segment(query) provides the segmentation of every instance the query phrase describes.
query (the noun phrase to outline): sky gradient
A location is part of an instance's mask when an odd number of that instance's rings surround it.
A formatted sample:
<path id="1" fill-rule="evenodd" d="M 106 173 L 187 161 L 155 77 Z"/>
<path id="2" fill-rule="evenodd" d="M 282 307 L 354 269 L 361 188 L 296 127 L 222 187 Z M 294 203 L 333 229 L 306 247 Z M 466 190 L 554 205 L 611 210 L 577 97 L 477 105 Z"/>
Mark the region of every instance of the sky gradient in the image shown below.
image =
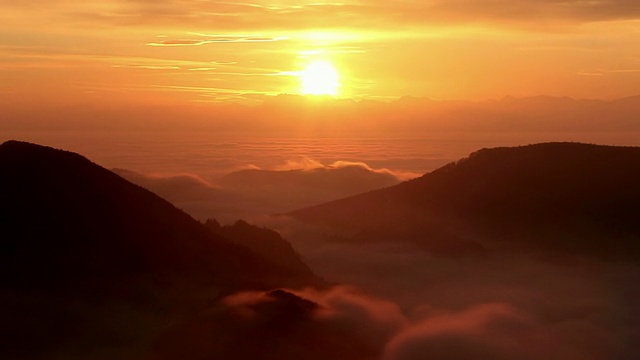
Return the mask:
<path id="1" fill-rule="evenodd" d="M 150 356 L 181 359 L 220 353 L 219 349 L 260 349 L 260 328 L 269 340 L 290 326 L 251 315 L 254 309 L 286 317 L 308 331 L 277 339 L 273 348 L 291 340 L 326 351 L 331 343 L 352 345 L 351 335 L 372 347 L 384 360 L 451 359 L 591 360 L 637 358 L 640 323 L 640 267 L 635 263 L 613 263 L 575 256 L 580 248 L 595 252 L 596 245 L 574 241 L 598 226 L 610 232 L 612 254 L 625 234 L 612 214 L 631 203 L 603 197 L 626 190 L 637 198 L 637 188 L 623 188 L 633 182 L 620 178 L 621 187 L 604 186 L 600 195 L 588 191 L 587 184 L 614 184 L 585 176 L 572 190 L 585 190 L 583 199 L 552 185 L 547 195 L 534 179 L 571 174 L 575 167 L 556 161 L 551 153 L 540 153 L 540 177 L 489 162 L 478 168 L 508 177 L 476 176 L 482 172 L 462 172 L 408 192 L 362 205 L 362 217 L 400 208 L 394 216 L 363 229 L 312 228 L 286 216 L 270 216 L 392 185 L 440 169 L 445 175 L 458 165 L 441 169 L 481 149 L 551 142 L 640 146 L 640 0 L 411 0 L 253 1 L 240 2 L 197 0 L 0 0 L 0 144 L 12 138 L 76 152 L 163 197 L 198 220 L 215 219 L 225 224 L 241 219 L 280 231 L 314 272 L 331 283 L 355 285 L 365 292 L 343 287 L 295 292 L 279 300 L 260 293 L 239 293 L 216 304 L 211 300 L 232 288 L 196 288 L 189 282 L 169 286 L 194 301 L 175 325 L 162 309 L 174 306 L 159 292 L 157 307 L 147 284 L 154 274 L 114 287 L 114 294 L 136 289 L 130 305 L 113 297 L 91 326 L 122 330 L 158 350 Z M 60 187 L 51 199 L 71 200 L 62 209 L 104 198 L 103 190 L 75 181 L 73 167 L 11 158 L 8 153 L 9 175 L 30 173 L 25 192 L 8 191 L 28 200 L 5 207 L 10 216 L 37 205 L 28 223 L 47 224 L 47 205 L 58 204 L 34 195 Z M 59 332 L 37 328 L 34 334 L 47 335 L 46 343 L 66 335 L 91 309 L 75 299 L 57 311 L 63 292 L 41 299 L 38 290 L 29 288 L 24 297 L 0 296 L 0 301 L 23 304 L 29 319 L 15 334 L 27 334 L 30 325 L 55 324 L 59 314 L 69 319 Z M 116 358 L 112 344 L 129 347 L 133 342 L 89 329 L 82 334 L 110 352 L 104 358 Z M 120 219 L 124 213 L 111 215 L 98 205 L 93 211 L 73 211 L 64 219 Z M 54 346 L 81 356 L 85 339 L 69 336 L 70 342 Z M 476 200 L 490 204 L 485 215 L 456 206 Z M 559 253 L 545 250 L 547 227 L 557 233 Z M 485 222 L 511 208 L 504 230 Z M 162 264 L 166 243 L 142 260 Z M 620 174 L 637 174 L 635 164 L 622 158 Z M 446 189 L 450 191 L 432 201 L 424 197 L 434 188 Z M 607 219 L 594 225 L 589 220 L 601 209 Z M 310 301 L 320 305 L 319 317 L 305 309 Z M 569 228 L 589 225 L 575 234 L 557 225 L 567 221 Z M 486 197 L 473 195 L 475 189 L 493 188 Z M 162 321 L 145 320 L 144 306 Z M 578 169 L 590 159 L 585 151 L 584 159 L 575 157 Z M 39 350 L 32 341 L 15 342 Z M 64 178 L 81 187 L 62 186 Z M 56 315 L 37 322 L 40 313 Z M 158 239 L 150 235 L 141 248 Z M 451 206 L 429 206 L 449 200 Z M 519 240 L 539 239 L 540 245 Z"/>
<path id="2" fill-rule="evenodd" d="M 313 61 L 325 61 L 333 65 L 339 74 L 338 98 L 388 100 L 409 96 L 448 100 L 454 99 L 475 100 L 543 95 L 596 99 L 611 99 L 638 95 L 640 90 L 640 4 L 637 0 L 579 1 L 542 0 L 368 1 L 321 2 L 313 1 L 255 1 L 243 3 L 188 0 L 127 0 L 78 2 L 61 0 L 19 2 L 0 0 L 0 97 L 13 106 L 98 104 L 171 105 L 217 102 L 257 103 L 266 96 L 302 93 L 300 73 Z"/>

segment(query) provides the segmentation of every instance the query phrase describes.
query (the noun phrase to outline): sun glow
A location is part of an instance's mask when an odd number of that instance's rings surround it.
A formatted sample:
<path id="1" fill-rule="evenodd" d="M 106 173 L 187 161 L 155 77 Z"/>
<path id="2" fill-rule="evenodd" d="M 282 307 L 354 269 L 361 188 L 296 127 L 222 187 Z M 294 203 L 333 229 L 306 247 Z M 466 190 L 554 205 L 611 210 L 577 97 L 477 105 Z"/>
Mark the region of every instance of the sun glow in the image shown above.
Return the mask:
<path id="1" fill-rule="evenodd" d="M 299 74 L 301 82 L 301 92 L 305 95 L 337 95 L 338 89 L 340 85 L 339 80 L 339 74 L 333 65 L 327 61 L 319 60 L 311 63 L 302 71 Z"/>

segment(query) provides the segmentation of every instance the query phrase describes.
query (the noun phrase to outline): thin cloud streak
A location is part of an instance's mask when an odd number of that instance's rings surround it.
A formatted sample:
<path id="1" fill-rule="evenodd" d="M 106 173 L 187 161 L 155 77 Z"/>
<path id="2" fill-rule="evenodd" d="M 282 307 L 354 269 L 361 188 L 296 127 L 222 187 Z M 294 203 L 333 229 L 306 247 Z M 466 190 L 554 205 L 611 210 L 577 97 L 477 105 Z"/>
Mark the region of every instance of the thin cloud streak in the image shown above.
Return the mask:
<path id="1" fill-rule="evenodd" d="M 221 43 L 257 43 L 283 41 L 289 39 L 286 37 L 269 37 L 245 35 L 213 35 L 197 34 L 200 36 L 205 38 L 203 39 L 186 39 L 168 40 L 157 42 L 152 42 L 145 44 L 148 46 L 199 46 L 208 44 Z"/>
<path id="2" fill-rule="evenodd" d="M 421 27 L 426 24 L 465 24 L 501 22 L 505 27 L 516 27 L 540 23 L 577 24 L 596 21 L 632 20 L 640 18 L 640 3 L 634 0 L 585 1 L 529 0 L 517 1 L 499 0 L 409 1 L 397 2 L 379 1 L 347 1 L 339 3 L 289 4 L 274 5 L 271 1 L 256 1 L 249 3 L 186 1 L 120 1 L 109 2 L 109 6 L 97 3 L 87 3 L 78 8 L 78 4 L 65 1 L 51 2 L 57 5 L 58 13 L 79 21 L 98 21 L 127 26 L 138 26 L 147 24 L 184 25 L 188 24 L 223 29 L 245 29 L 268 28 L 275 29 L 298 28 L 336 28 L 348 23 L 351 27 L 372 28 L 399 26 L 404 27 Z M 0 4 L 16 9 L 34 10 L 33 5 L 18 5 L 3 0 Z"/>
<path id="3" fill-rule="evenodd" d="M 293 76 L 315 59 L 331 61 L 341 74 L 340 97 L 359 99 L 389 99 L 407 95 L 444 99 L 481 99 L 517 96 L 549 95 L 607 99 L 636 95 L 635 72 L 624 72 L 631 76 L 588 76 L 599 68 L 635 69 L 638 46 L 634 35 L 640 31 L 640 4 L 635 1 L 514 1 L 494 0 L 464 1 L 356 1 L 307 3 L 258 1 L 244 3 L 164 0 L 160 1 L 126 0 L 78 2 L 55 0 L 23 3 L 0 1 L 0 75 L 13 80 L 0 83 L 2 91 L 21 90 L 33 99 L 44 81 L 57 98 L 56 102 L 77 103 L 79 98 L 71 84 L 82 82 L 117 90 L 119 83 L 137 83 L 250 90 L 260 94 L 300 93 L 299 81 Z M 177 93 L 161 99 L 151 96 L 149 101 L 180 103 L 201 102 L 206 94 L 187 97 Z M 209 62 L 213 59 L 233 61 L 237 67 L 223 69 Z M 191 69 L 206 69 L 216 77 L 197 77 Z M 271 77 L 250 81 L 246 75 L 273 73 Z M 31 24 L 47 24 L 47 32 L 34 28 Z M 41 58 L 15 57 L 30 53 Z M 74 81 L 53 81 L 66 76 Z M 159 60 L 134 61 L 135 57 Z M 549 78 L 558 80 L 550 87 Z M 178 63 L 192 60 L 192 65 Z M 63 77 L 61 67 L 67 70 Z"/>
<path id="4" fill-rule="evenodd" d="M 610 74 L 633 74 L 640 73 L 640 69 L 596 69 L 592 70 L 587 70 L 579 72 L 578 75 L 589 76 L 604 76 Z"/>

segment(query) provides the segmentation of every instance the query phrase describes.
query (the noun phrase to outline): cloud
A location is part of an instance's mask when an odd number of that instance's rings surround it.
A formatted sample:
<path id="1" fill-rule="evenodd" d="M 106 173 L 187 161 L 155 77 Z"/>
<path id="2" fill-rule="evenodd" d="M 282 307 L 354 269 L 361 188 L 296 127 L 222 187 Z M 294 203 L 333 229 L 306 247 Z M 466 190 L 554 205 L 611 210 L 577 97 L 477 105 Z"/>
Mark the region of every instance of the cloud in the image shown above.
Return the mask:
<path id="1" fill-rule="evenodd" d="M 254 1 L 250 3 L 216 2 L 206 2 L 194 0 L 138 1 L 114 1 L 108 6 L 96 3 L 90 3 L 80 6 L 72 2 L 58 0 L 53 3 L 78 20 L 109 22 L 122 25 L 161 24 L 166 25 L 188 24 L 194 26 L 222 29 L 282 29 L 337 28 L 347 24 L 351 27 L 372 29 L 422 26 L 431 24 L 444 25 L 471 23 L 493 23 L 500 22 L 505 26 L 514 26 L 556 23 L 575 23 L 635 19 L 640 18 L 640 6 L 636 0 L 607 0 L 597 1 L 575 0 L 524 0 L 520 1 L 500 0 L 449 0 L 423 1 L 413 0 L 398 2 L 376 1 L 346 1 L 338 3 L 287 4 L 281 3 L 277 5 L 270 1 Z M 5 3 L 14 8 L 34 5 L 17 5 L 10 1 Z"/>
<path id="2" fill-rule="evenodd" d="M 392 360 L 435 359 L 446 360 L 490 360 L 526 358 L 526 354 L 521 353 L 516 338 L 526 332 L 530 322 L 526 315 L 509 305 L 496 303 L 498 304 L 483 304 L 455 313 L 430 318 L 413 326 L 394 337 L 386 346 L 384 359 Z"/>
<path id="3" fill-rule="evenodd" d="M 296 160 L 287 160 L 284 164 L 277 165 L 272 169 L 282 171 L 300 170 L 311 171 L 322 169 L 327 170 L 337 170 L 344 169 L 357 171 L 361 170 L 370 173 L 390 176 L 393 178 L 400 180 L 408 180 L 422 175 L 423 174 L 400 171 L 395 171 L 385 168 L 374 168 L 362 161 L 356 161 L 338 160 L 326 165 L 319 161 L 313 159 L 307 156 L 301 156 Z"/>
<path id="4" fill-rule="evenodd" d="M 433 256 L 409 244 L 403 244 L 390 236 L 385 243 L 350 243 L 339 235 L 325 235 L 326 229 L 314 228 L 279 218 L 263 224 L 279 229 L 301 255 L 304 261 L 321 277 L 339 283 L 347 283 L 366 290 L 369 295 L 395 302 L 405 315 L 408 324 L 388 339 L 384 360 L 441 359 L 604 360 L 637 358 L 640 354 L 634 344 L 640 340 L 640 313 L 637 309 L 640 293 L 636 284 L 640 279 L 640 267 L 632 264 L 605 263 L 595 260 L 568 258 L 542 258 L 535 254 L 504 252 L 491 252 L 482 257 L 450 258 Z"/>
<path id="5" fill-rule="evenodd" d="M 515 2 L 506 0 L 483 0 L 479 1 L 465 0 L 456 0 L 452 1 L 435 1 L 430 7 L 436 13 L 455 19 L 470 21 L 479 20 L 498 20 L 543 21 L 548 20 L 566 22 L 580 22 L 628 19 L 637 19 L 640 15 L 640 7 L 636 1 L 630 0 L 589 1 L 579 0 L 560 1 L 556 0 L 527 0 Z"/>
<path id="6" fill-rule="evenodd" d="M 420 360 L 424 359 L 457 360 L 586 360 L 633 359 L 638 353 L 629 335 L 596 318 L 583 315 L 557 319 L 544 319 L 537 310 L 526 310 L 507 302 L 486 302 L 474 303 L 461 308 L 444 308 L 423 304 L 421 311 L 408 315 L 394 302 L 382 299 L 348 286 L 337 286 L 327 289 L 284 289 L 235 293 L 223 298 L 199 316 L 171 328 L 156 340 L 152 354 L 158 359 L 207 358 L 214 355 L 221 358 L 264 359 L 311 359 Z"/>
<path id="7" fill-rule="evenodd" d="M 157 340 L 153 354 L 155 359 L 207 358 L 211 356 L 230 359 L 346 359 L 377 359 L 387 339 L 405 325 L 405 320 L 398 308 L 392 303 L 369 297 L 349 288 L 337 287 L 325 291 L 307 290 L 277 290 L 266 292 L 252 292 L 235 294 L 224 299 L 202 316 L 172 328 Z"/>
<path id="8" fill-rule="evenodd" d="M 394 173 L 388 170 L 376 170 L 363 163 L 339 162 L 333 165 L 326 166 L 317 161 L 304 156 L 295 161 L 288 161 L 284 164 L 275 166 L 275 170 L 243 170 L 231 173 L 217 180 L 220 186 L 254 198 L 263 203 L 269 203 L 274 205 L 274 213 L 317 204 L 364 192 L 398 184 L 399 180 Z"/>
<path id="9" fill-rule="evenodd" d="M 231 222 L 243 218 L 247 211 L 241 207 L 246 206 L 250 208 L 253 205 L 241 196 L 217 187 L 208 181 L 196 174 L 145 174 L 123 169 L 113 169 L 114 172 L 131 182 L 146 188 L 164 198 L 197 219 L 202 220 L 209 218 L 217 218 L 224 222 Z"/>
<path id="10" fill-rule="evenodd" d="M 591 70 L 584 70 L 579 72 L 578 75 L 587 76 L 601 76 L 613 74 L 633 74 L 640 73 L 640 69 L 595 69 Z"/>
<path id="11" fill-rule="evenodd" d="M 400 309 L 395 303 L 370 296 L 354 287 L 346 286 L 335 286 L 328 289 L 320 290 L 311 288 L 299 290 L 286 289 L 281 290 L 315 304 L 307 306 L 311 318 L 319 322 L 336 325 L 340 323 L 349 324 L 356 324 L 365 328 L 374 329 L 385 337 L 389 336 L 406 327 L 407 321 Z M 234 294 L 223 299 L 223 303 L 231 308 L 252 308 L 261 303 L 274 301 L 280 299 L 271 292 L 243 292 Z"/>
<path id="12" fill-rule="evenodd" d="M 256 35 L 236 35 L 232 34 L 228 35 L 218 35 L 196 34 L 202 38 L 196 39 L 184 39 L 166 40 L 147 43 L 148 46 L 197 46 L 215 43 L 242 43 L 265 42 L 273 42 L 287 40 L 287 37 L 267 37 Z"/>
<path id="13" fill-rule="evenodd" d="M 386 344 L 383 360 L 411 360 L 430 359 L 453 360 L 508 360 L 512 359 L 537 360 L 631 359 L 639 354 L 625 337 L 626 333 L 589 318 L 576 318 L 557 321 L 542 320 L 531 313 L 525 312 L 507 303 L 486 303 L 472 306 L 466 309 L 434 316 L 415 323 L 399 333 Z"/>
<path id="14" fill-rule="evenodd" d="M 179 188 L 185 189 L 190 188 L 196 188 L 213 189 L 213 185 L 201 177 L 195 174 L 181 173 L 183 174 L 149 174 L 147 175 L 124 169 L 113 169 L 114 172 L 125 178 L 142 186 L 151 186 L 157 189 L 164 189 L 163 193 L 175 192 Z"/>
<path id="15" fill-rule="evenodd" d="M 336 326 L 343 324 L 347 326 L 357 325 L 359 334 L 371 338 L 371 347 L 384 342 L 390 336 L 408 325 L 407 320 L 397 304 L 365 294 L 352 287 L 344 286 L 338 286 L 326 291 L 307 290 L 297 293 L 301 296 L 306 297 L 321 305 L 323 310 L 317 314 L 316 319 L 321 322 L 330 323 Z"/>
<path id="16" fill-rule="evenodd" d="M 363 162 L 343 161 L 337 161 L 328 166 L 328 168 L 342 169 L 340 168 L 359 168 L 371 172 L 381 174 L 386 174 L 391 175 L 398 178 L 405 178 L 402 175 L 406 175 L 406 173 L 401 175 L 400 173 L 384 168 L 380 169 L 374 169 L 367 164 Z M 413 176 L 409 175 L 411 177 L 403 179 L 406 180 L 419 176 L 423 174 L 415 175 L 414 173 Z"/>
<path id="17" fill-rule="evenodd" d="M 365 163 L 359 162 L 338 161 L 328 166 L 307 157 L 301 157 L 297 160 L 287 161 L 283 164 L 274 166 L 274 170 L 263 169 L 254 165 L 247 166 L 244 170 L 236 171 L 214 180 L 206 180 L 196 174 L 144 174 L 122 169 L 113 170 L 119 175 L 160 195 L 198 219 L 216 218 L 223 222 L 230 222 L 241 218 L 248 219 L 269 214 L 280 213 L 333 200 L 363 192 L 397 184 L 401 180 L 389 169 L 374 169 Z"/>
<path id="18" fill-rule="evenodd" d="M 274 170 L 282 171 L 295 170 L 310 170 L 322 168 L 325 168 L 325 165 L 318 161 L 310 158 L 306 156 L 301 156 L 296 160 L 288 160 L 283 164 L 275 166 Z"/>
<path id="19" fill-rule="evenodd" d="M 113 67 L 130 68 L 146 69 L 157 70 L 178 70 L 181 68 L 177 66 L 161 65 L 113 65 Z"/>

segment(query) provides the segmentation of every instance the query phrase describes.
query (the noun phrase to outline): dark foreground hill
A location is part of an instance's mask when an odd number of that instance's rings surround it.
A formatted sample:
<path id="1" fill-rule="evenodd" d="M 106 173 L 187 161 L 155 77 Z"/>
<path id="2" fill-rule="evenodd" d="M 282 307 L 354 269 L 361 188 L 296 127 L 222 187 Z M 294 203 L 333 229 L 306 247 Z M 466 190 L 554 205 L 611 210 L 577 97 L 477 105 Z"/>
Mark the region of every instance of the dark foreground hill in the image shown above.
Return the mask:
<path id="1" fill-rule="evenodd" d="M 590 145 L 575 143 L 545 143 L 520 147 L 484 149 L 472 154 L 467 158 L 445 166 L 421 177 L 396 186 L 292 212 L 288 214 L 304 221 L 337 229 L 352 241 L 393 240 L 405 240 L 414 242 L 436 253 L 457 254 L 482 251 L 493 248 L 504 248 L 546 251 L 557 253 L 589 255 L 611 259 L 640 260 L 640 152 L 640 148 Z"/>
<path id="2" fill-rule="evenodd" d="M 236 241 L 215 233 L 163 199 L 76 154 L 22 142 L 10 141 L 0 145 L 0 269 L 2 273 L 0 305 L 3 322 L 1 358 L 21 358 L 58 357 L 121 358 L 118 348 L 135 348 L 146 336 L 150 337 L 177 313 L 187 313 L 207 302 L 238 290 L 318 285 L 322 283 L 302 262 L 283 264 L 265 257 Z"/>
<path id="3" fill-rule="evenodd" d="M 311 272 L 303 262 L 298 254 L 287 240 L 281 237 L 279 233 L 273 230 L 252 225 L 242 220 L 238 220 L 234 224 L 222 226 L 215 219 L 208 219 L 204 225 L 216 234 L 221 236 L 245 247 L 249 248 L 264 259 L 273 263 L 280 267 L 287 269 L 292 273 L 310 276 L 312 276 Z"/>

